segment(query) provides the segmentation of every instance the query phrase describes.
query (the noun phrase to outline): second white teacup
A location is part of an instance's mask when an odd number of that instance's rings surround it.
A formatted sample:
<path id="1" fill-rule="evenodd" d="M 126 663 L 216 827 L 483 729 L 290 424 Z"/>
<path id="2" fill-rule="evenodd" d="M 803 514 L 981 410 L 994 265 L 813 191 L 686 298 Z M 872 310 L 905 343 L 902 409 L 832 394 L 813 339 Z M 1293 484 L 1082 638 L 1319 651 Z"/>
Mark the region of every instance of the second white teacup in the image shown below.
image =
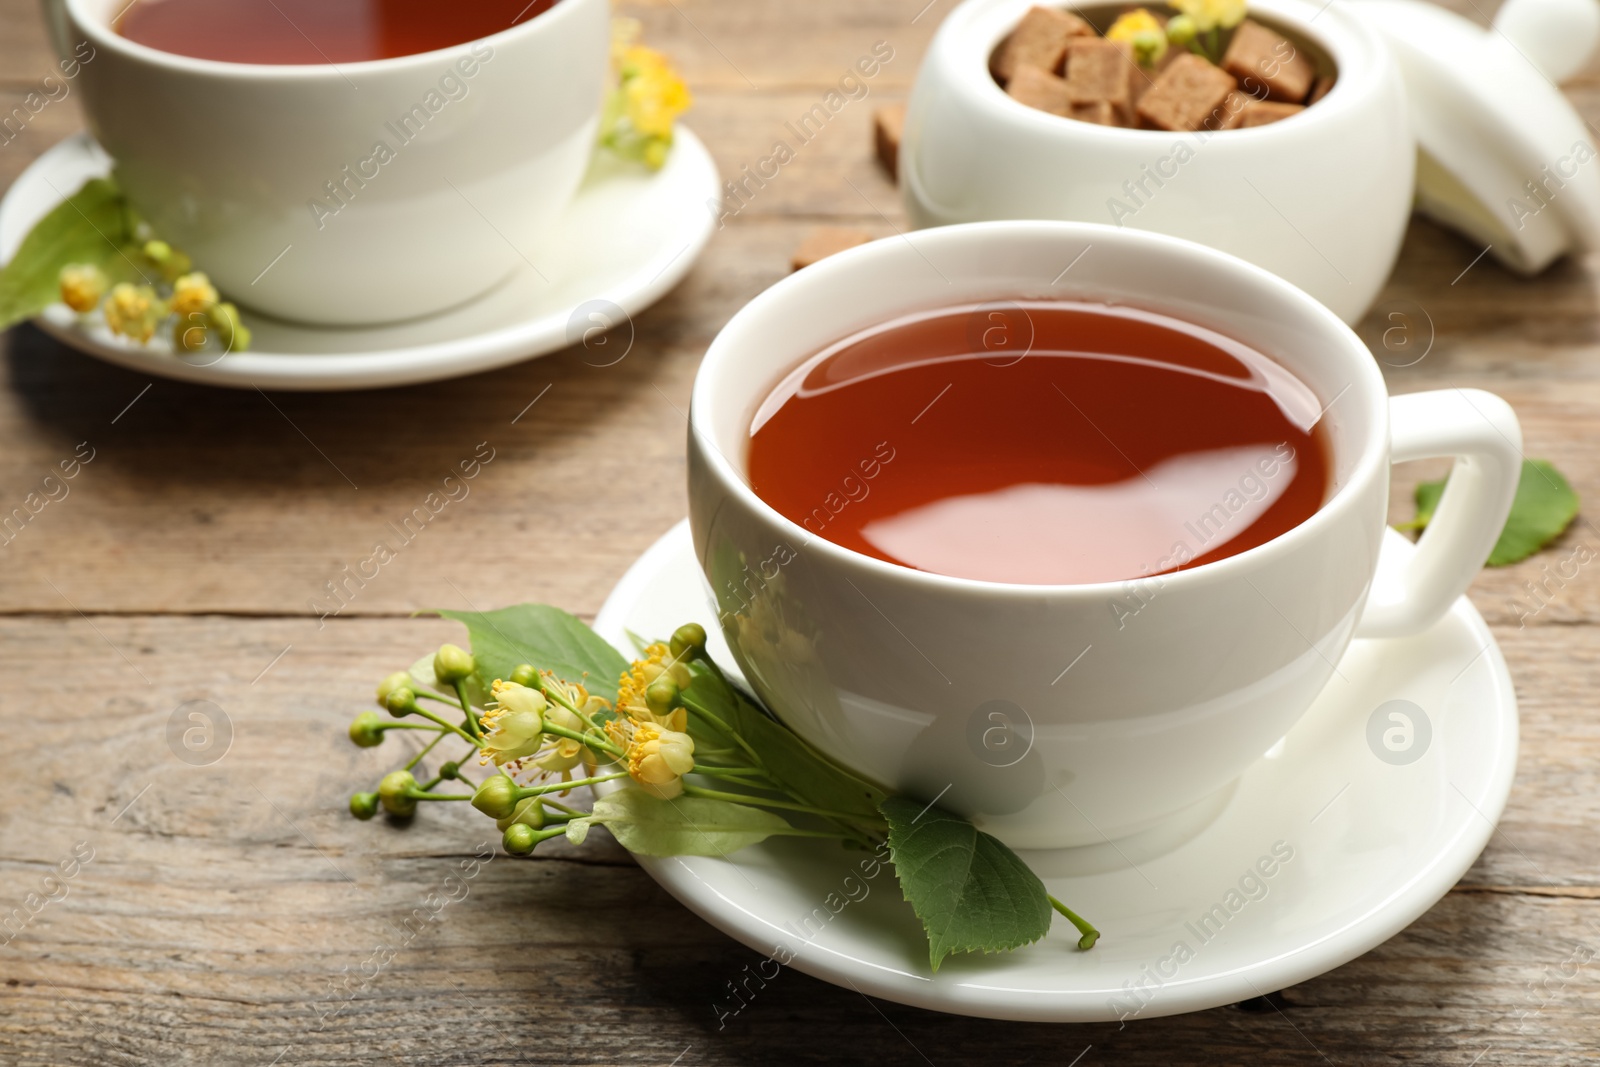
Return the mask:
<path id="1" fill-rule="evenodd" d="M 1138 831 L 1220 790 L 1287 733 L 1325 686 L 1353 635 L 1388 637 L 1418 632 L 1435 622 L 1467 587 L 1503 526 L 1520 472 L 1520 429 L 1507 404 L 1488 393 L 1454 390 L 1390 398 L 1369 351 L 1333 313 L 1298 288 L 1234 257 L 1176 238 L 1098 225 L 1022 221 L 949 226 L 886 239 L 829 258 L 780 282 L 745 306 L 718 335 L 700 368 L 692 399 L 689 457 L 690 517 L 697 554 L 715 597 L 723 631 L 747 680 L 786 723 L 831 756 L 893 790 L 960 811 L 1015 847 L 1058 847 L 1092 843 Z M 786 372 L 838 339 L 916 311 L 991 301 L 1053 297 L 1141 306 L 1231 336 L 1279 361 L 1316 393 L 1331 452 L 1331 484 L 1321 509 L 1288 533 L 1228 558 L 1136 583 L 1020 585 L 947 577 L 867 557 L 824 540 L 783 516 L 752 491 L 745 467 L 752 415 Z M 1369 598 L 1384 536 L 1391 461 L 1455 455 L 1457 463 L 1439 510 L 1398 583 Z M 885 429 L 906 446 L 926 425 Z M 1136 591 L 1144 604 L 1130 625 L 1125 604 Z"/>
<path id="2" fill-rule="evenodd" d="M 64 0 L 68 41 L 87 41 L 95 51 L 78 78 L 91 130 L 115 161 L 122 186 L 159 235 L 186 251 L 229 298 L 265 313 L 311 323 L 354 324 L 401 320 L 439 311 L 478 296 L 525 263 L 544 274 L 550 266 L 541 240 L 577 189 L 591 154 L 608 64 L 609 10 L 606 0 L 563 0 L 536 17 L 490 37 L 436 51 L 365 62 L 301 66 L 217 62 L 162 52 L 122 37 L 111 25 L 126 0 Z"/>

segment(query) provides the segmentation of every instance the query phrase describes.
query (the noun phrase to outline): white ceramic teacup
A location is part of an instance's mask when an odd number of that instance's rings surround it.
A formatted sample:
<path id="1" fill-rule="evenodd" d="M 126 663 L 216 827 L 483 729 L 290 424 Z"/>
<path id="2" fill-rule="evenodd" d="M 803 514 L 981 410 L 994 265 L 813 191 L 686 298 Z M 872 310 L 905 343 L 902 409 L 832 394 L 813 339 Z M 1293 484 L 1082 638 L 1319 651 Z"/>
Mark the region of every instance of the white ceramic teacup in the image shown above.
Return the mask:
<path id="1" fill-rule="evenodd" d="M 723 632 L 749 682 L 784 721 L 828 754 L 890 788 L 961 811 L 1015 847 L 1069 847 L 1135 832 L 1221 790 L 1287 732 L 1327 684 L 1353 635 L 1389 637 L 1419 632 L 1437 620 L 1466 588 L 1503 526 L 1520 472 L 1520 430 L 1510 407 L 1490 393 L 1452 390 L 1390 398 L 1368 349 L 1333 313 L 1288 282 L 1233 257 L 1177 238 L 1096 225 L 1021 220 L 944 227 L 878 241 L 826 259 L 777 283 L 737 313 L 710 346 L 693 389 L 689 446 L 690 515 L 696 551 L 717 602 Z M 914 311 L 986 301 L 1054 297 L 1133 304 L 1216 330 L 1277 359 L 1316 393 L 1331 450 L 1332 485 L 1320 511 L 1277 539 L 1219 561 L 1141 581 L 1071 586 L 1001 585 L 916 571 L 838 547 L 782 516 L 752 492 L 745 474 L 753 412 L 787 371 L 841 337 Z M 1399 578 L 1369 599 L 1384 536 L 1391 462 L 1433 456 L 1458 457 L 1439 511 Z M 925 425 L 884 425 L 889 447 L 912 440 Z"/>
<path id="2" fill-rule="evenodd" d="M 162 52 L 121 37 L 110 25 L 126 0 L 63 0 L 68 41 L 88 40 L 96 57 L 83 65 L 79 81 L 91 131 L 115 160 L 124 189 L 158 234 L 190 254 L 227 297 L 256 310 L 299 321 L 340 325 L 392 321 L 429 314 L 469 300 L 495 285 L 523 262 L 548 269 L 540 240 L 577 189 L 590 158 L 608 64 L 609 10 L 606 0 L 563 0 L 533 19 L 478 41 L 424 53 L 366 62 L 293 66 L 214 62 Z"/>
<path id="3" fill-rule="evenodd" d="M 1036 0 L 966 0 L 946 18 L 924 58 L 910 101 L 898 168 L 906 212 L 918 227 L 997 219 L 1038 218 L 1108 223 L 1185 237 L 1229 252 L 1278 274 L 1311 293 L 1350 323 L 1358 320 L 1375 299 L 1393 267 L 1412 207 L 1415 155 L 1404 87 L 1384 40 L 1345 5 L 1301 0 L 1250 0 L 1250 14 L 1313 45 L 1337 66 L 1337 83 L 1324 99 L 1289 119 L 1257 128 L 1189 133 L 1107 127 L 1055 116 L 1023 105 L 1007 95 L 990 74 L 989 56 Z M 1073 3 L 1068 8 L 1105 8 L 1105 4 Z"/>

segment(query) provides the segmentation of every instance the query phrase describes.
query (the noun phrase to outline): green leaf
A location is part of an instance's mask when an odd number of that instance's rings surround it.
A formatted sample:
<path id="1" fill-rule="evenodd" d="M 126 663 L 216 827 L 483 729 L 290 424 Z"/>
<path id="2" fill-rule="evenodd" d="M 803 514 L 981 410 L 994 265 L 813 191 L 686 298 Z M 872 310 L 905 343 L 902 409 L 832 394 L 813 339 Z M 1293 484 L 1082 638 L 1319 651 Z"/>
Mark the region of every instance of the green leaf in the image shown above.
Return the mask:
<path id="1" fill-rule="evenodd" d="M 584 684 L 590 693 L 615 702 L 619 677 L 628 665 L 622 655 L 578 618 L 548 605 L 524 604 L 484 613 L 441 610 L 435 614 L 461 622 L 468 628 L 472 651 L 478 663 L 478 674 L 485 684 L 510 677 L 514 668 L 524 662 L 549 671 L 565 681 Z"/>
<path id="2" fill-rule="evenodd" d="M 604 825 L 629 852 L 657 857 L 687 855 L 720 857 L 790 828 L 788 823 L 776 814 L 742 804 L 714 799 L 683 797 L 665 801 L 635 788 L 624 788 L 597 799 L 587 821 Z M 569 825 L 569 839 L 574 835 Z"/>
<path id="3" fill-rule="evenodd" d="M 1528 558 L 1558 537 L 1572 521 L 1579 509 L 1579 498 L 1565 478 L 1552 464 L 1544 460 L 1524 460 L 1509 518 L 1487 560 L 1488 566 L 1504 566 Z M 1405 528 L 1419 530 L 1427 527 L 1437 508 L 1446 480 L 1419 483 L 1415 491 L 1416 519 Z"/>
<path id="4" fill-rule="evenodd" d="M 137 273 L 131 261 L 138 253 L 131 230 L 131 217 L 119 187 L 111 179 L 98 178 L 87 181 L 79 190 L 45 215 L 28 233 L 7 265 L 0 272 L 0 329 L 37 315 L 59 299 L 59 275 L 62 268 L 73 263 L 98 265 L 114 281 L 130 279 Z"/>
<path id="5" fill-rule="evenodd" d="M 750 701 L 712 666 L 698 661 L 690 665 L 693 681 L 680 697 L 689 708 L 689 732 L 698 748 L 725 751 L 733 740 L 710 719 L 725 725 L 753 750 L 757 759 L 780 788 L 813 807 L 852 814 L 869 830 L 882 833 L 880 806 L 887 797 L 882 790 L 842 769 Z M 741 746 L 732 743 L 739 755 L 747 755 Z"/>
<path id="6" fill-rule="evenodd" d="M 1051 925 L 1052 907 L 1043 883 L 1012 850 L 965 819 L 903 797 L 889 797 L 879 807 L 889 824 L 888 840 L 902 892 L 922 923 L 929 939 L 930 964 L 935 972 L 948 954 L 970 951 L 994 952 L 1008 951 L 1043 938 Z"/>

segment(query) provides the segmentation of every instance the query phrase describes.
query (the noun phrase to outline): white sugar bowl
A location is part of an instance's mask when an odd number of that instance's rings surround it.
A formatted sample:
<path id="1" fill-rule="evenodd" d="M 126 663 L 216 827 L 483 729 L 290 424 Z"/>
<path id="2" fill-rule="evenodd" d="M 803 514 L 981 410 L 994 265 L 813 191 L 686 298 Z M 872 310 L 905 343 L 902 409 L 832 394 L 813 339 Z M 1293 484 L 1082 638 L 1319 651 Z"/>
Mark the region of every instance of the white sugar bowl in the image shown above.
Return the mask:
<path id="1" fill-rule="evenodd" d="M 910 100 L 899 166 L 902 195 L 911 220 L 918 227 L 983 220 L 1028 218 L 1108 223 L 1183 237 L 1233 254 L 1286 278 L 1352 323 L 1370 306 L 1392 269 L 1412 206 L 1415 150 L 1401 75 L 1381 37 L 1343 5 L 1292 0 L 1250 0 L 1251 16 L 1333 63 L 1337 83 L 1323 99 L 1285 120 L 1254 128 L 1189 133 L 1101 126 L 1035 110 L 1009 97 L 989 72 L 990 56 L 1035 0 L 968 0 L 948 16 L 926 54 Z M 1075 270 L 1090 270 L 1093 250 Z M 1083 9 L 1095 22 L 1095 5 Z"/>
<path id="2" fill-rule="evenodd" d="M 1099 126 L 1031 109 L 1008 96 L 989 73 L 990 56 L 1036 0 L 968 0 L 947 17 L 924 60 L 911 98 L 899 160 L 902 195 L 915 226 L 1019 218 L 1099 222 L 1163 232 L 1230 252 L 1286 278 L 1352 323 L 1369 308 L 1392 268 L 1412 206 L 1462 234 L 1511 271 L 1531 276 L 1566 253 L 1600 250 L 1600 157 L 1588 126 L 1555 85 L 1581 70 L 1600 42 L 1600 7 L 1591 0 L 1504 0 L 1490 29 L 1422 0 L 1249 0 L 1249 15 L 1282 34 L 1338 79 L 1327 96 L 1287 119 L 1251 128 L 1183 133 Z M 1100 26 L 1129 4 L 1073 6 Z"/>

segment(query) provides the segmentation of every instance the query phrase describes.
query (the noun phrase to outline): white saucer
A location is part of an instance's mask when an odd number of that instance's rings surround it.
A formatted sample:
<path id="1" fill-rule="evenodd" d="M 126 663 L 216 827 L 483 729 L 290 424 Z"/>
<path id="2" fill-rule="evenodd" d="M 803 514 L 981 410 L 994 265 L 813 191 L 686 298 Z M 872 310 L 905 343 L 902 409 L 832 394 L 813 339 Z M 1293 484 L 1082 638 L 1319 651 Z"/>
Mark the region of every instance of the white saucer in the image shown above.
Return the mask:
<path id="1" fill-rule="evenodd" d="M 1080 849 L 1021 853 L 1054 894 L 1095 923 L 1103 935 L 1097 947 L 1082 953 L 1063 919 L 1044 941 L 1009 954 L 950 957 L 933 976 L 920 928 L 888 869 L 870 881 L 850 880 L 864 854 L 792 839 L 750 847 L 725 858 L 639 859 L 646 871 L 691 910 L 751 949 L 832 983 L 908 1005 L 966 1015 L 1018 1020 L 1080 1022 L 1152 1017 L 1209 1008 L 1260 996 L 1323 973 L 1373 948 L 1419 917 L 1449 890 L 1484 848 L 1510 790 L 1517 754 L 1518 724 L 1514 690 L 1499 650 L 1477 611 L 1464 597 L 1432 631 L 1412 639 L 1356 642 L 1339 665 L 1340 675 L 1301 722 L 1234 785 L 1179 825 Z M 706 625 L 718 662 L 729 664 L 684 522 L 664 536 L 634 564 L 602 607 L 595 629 L 627 653 L 627 631 L 656 637 L 691 619 Z M 1420 758 L 1402 765 L 1380 759 L 1368 742 L 1369 719 L 1392 699 L 1414 702 L 1431 723 L 1431 741 L 1412 743 Z M 1227 894 L 1278 841 L 1293 849 L 1293 859 L 1277 864 L 1233 913 Z M 1227 918 L 1201 938 L 1194 927 L 1216 904 Z M 1391 531 L 1400 558 L 1410 544 Z"/>
<path id="2" fill-rule="evenodd" d="M 431 317 L 378 327 L 334 328 L 294 324 L 245 312 L 254 337 L 248 352 L 176 358 L 164 336 L 143 347 L 130 344 L 99 327 L 84 330 L 71 310 L 57 304 L 35 321 L 42 329 L 74 348 L 140 372 L 212 385 L 297 390 L 341 390 L 399 385 L 449 378 L 499 367 L 565 348 L 595 324 L 614 326 L 652 304 L 684 277 L 710 237 L 715 220 L 707 204 L 720 199 L 719 177 L 709 153 L 695 135 L 679 126 L 667 164 L 655 174 L 597 164 L 561 220 L 554 259 L 536 265 L 551 281 L 525 265 L 494 290 L 465 305 Z M 17 179 L 0 202 L 0 262 L 8 261 L 33 223 L 89 178 L 109 173 L 110 159 L 87 134 L 76 135 L 48 150 Z M 248 306 L 248 293 L 223 294 Z"/>

